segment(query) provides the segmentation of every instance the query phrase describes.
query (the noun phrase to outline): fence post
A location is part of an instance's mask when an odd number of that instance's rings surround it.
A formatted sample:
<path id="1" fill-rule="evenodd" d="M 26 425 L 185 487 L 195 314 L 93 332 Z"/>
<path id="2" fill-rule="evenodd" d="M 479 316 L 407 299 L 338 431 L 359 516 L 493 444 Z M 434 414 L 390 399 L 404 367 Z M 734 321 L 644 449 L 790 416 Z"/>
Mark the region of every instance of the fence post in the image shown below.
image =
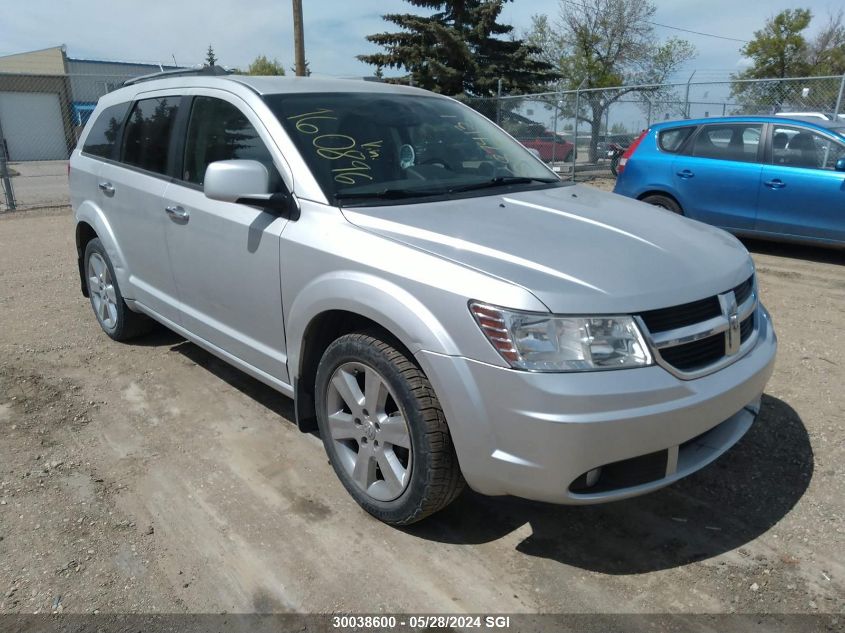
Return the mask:
<path id="1" fill-rule="evenodd" d="M 575 109 L 574 113 L 575 117 L 574 124 L 574 136 L 573 141 L 574 145 L 572 154 L 571 181 L 575 182 L 575 175 L 577 159 L 579 122 L 580 102 L 580 92 L 587 80 L 586 76 L 580 83 L 575 92 Z"/>
<path id="2" fill-rule="evenodd" d="M 696 71 L 693 70 L 686 84 L 685 102 L 684 113 L 684 119 L 690 119 L 690 113 L 689 106 L 690 108 L 689 99 L 690 85 Z"/>
<path id="3" fill-rule="evenodd" d="M 499 77 L 497 87 L 496 110 L 496 124 L 501 126 L 501 110 L 502 88 L 502 79 Z"/>
<path id="4" fill-rule="evenodd" d="M 11 181 L 9 176 L 6 152 L 6 145 L 4 137 L 2 133 L 2 128 L 0 128 L 0 180 L 2 180 L 7 206 L 9 210 L 16 210 L 16 203 Z"/>
<path id="5" fill-rule="evenodd" d="M 558 122 L 560 103 L 560 93 L 556 92 L 553 97 L 555 101 L 554 109 L 553 130 L 553 139 L 552 146 L 551 165 L 554 170 L 556 159 L 556 152 L 558 133 Z"/>
<path id="6" fill-rule="evenodd" d="M 580 84 L 575 93 L 574 127 L 573 140 L 572 162 L 571 169 L 571 181 L 575 182 L 575 172 L 577 160 L 579 123 L 580 97 Z"/>
<path id="7" fill-rule="evenodd" d="M 845 74 L 843 74 L 838 95 L 834 112 L 834 119 L 838 120 L 843 99 L 843 93 L 845 93 Z"/>

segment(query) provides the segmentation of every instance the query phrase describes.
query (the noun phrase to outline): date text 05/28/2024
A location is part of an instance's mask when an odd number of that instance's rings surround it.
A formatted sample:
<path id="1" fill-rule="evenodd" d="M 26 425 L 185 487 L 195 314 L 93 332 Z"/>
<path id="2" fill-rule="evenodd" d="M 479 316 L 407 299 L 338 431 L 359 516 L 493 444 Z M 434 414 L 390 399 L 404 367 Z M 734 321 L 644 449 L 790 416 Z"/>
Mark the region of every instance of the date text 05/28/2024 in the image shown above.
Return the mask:
<path id="1" fill-rule="evenodd" d="M 405 616 L 379 615 L 333 615 L 332 620 L 332 627 L 338 629 L 345 629 L 376 628 L 387 629 L 399 627 L 409 627 L 414 629 L 447 628 L 508 629 L 510 625 L 510 616 L 451 615 L 409 615 Z"/>

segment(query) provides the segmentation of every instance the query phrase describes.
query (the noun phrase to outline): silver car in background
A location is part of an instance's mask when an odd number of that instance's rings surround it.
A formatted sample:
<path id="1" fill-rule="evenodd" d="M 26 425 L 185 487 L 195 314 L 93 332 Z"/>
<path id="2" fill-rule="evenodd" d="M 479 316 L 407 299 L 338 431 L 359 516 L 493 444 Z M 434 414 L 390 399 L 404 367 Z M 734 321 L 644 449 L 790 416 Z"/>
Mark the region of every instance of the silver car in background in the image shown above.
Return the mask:
<path id="1" fill-rule="evenodd" d="M 333 467 L 345 488 L 366 511 L 391 524 L 411 524 L 444 507 L 467 485 L 478 492 L 569 504 L 587 504 L 625 498 L 660 488 L 705 466 L 736 443 L 754 422 L 774 361 L 777 343 L 769 316 L 759 299 L 752 261 L 744 247 L 727 233 L 633 200 L 562 182 L 543 163 L 490 121 L 454 100 L 413 88 L 361 81 L 178 75 L 135 82 L 102 98 L 70 160 L 70 180 L 82 287 L 104 332 L 117 341 L 139 336 L 156 321 L 295 400 L 296 422 L 303 431 L 318 429 Z"/>

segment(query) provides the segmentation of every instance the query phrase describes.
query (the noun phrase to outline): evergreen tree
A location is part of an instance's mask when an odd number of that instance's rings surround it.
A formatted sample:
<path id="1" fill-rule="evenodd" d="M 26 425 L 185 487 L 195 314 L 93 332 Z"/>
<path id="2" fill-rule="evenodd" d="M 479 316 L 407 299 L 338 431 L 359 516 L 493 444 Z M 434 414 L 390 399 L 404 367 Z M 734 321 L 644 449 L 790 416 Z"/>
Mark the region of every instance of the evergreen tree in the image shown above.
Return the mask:
<path id="1" fill-rule="evenodd" d="M 410 14 L 387 14 L 382 18 L 402 28 L 399 32 L 368 35 L 367 40 L 383 47 L 385 52 L 357 56 L 360 60 L 378 68 L 400 68 L 409 72 L 404 81 L 446 95 L 491 96 L 496 94 L 500 78 L 504 92 L 521 93 L 532 91 L 558 78 L 551 65 L 537 58 L 537 50 L 513 36 L 513 27 L 497 22 L 504 4 L 512 0 L 405 0 L 414 6 L 435 12 L 429 16 Z"/>
<path id="2" fill-rule="evenodd" d="M 212 67 L 216 65 L 218 61 L 215 54 L 213 47 L 209 45 L 206 56 L 206 61 L 205 66 Z"/>

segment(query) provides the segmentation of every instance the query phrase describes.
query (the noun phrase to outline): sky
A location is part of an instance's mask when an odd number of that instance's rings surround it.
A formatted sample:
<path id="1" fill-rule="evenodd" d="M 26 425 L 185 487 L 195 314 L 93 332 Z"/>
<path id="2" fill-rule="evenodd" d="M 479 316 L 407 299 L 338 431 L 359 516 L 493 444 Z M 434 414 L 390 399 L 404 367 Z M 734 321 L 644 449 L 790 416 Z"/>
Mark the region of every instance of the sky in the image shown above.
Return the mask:
<path id="1" fill-rule="evenodd" d="M 203 62 L 208 44 L 212 44 L 222 66 L 245 68 L 258 54 L 279 59 L 287 69 L 294 65 L 290 0 L 149 0 L 129 2 L 125 0 L 88 0 L 84 3 L 58 3 L 54 0 L 29 0 L 14 3 L 14 9 L 5 12 L 0 25 L 0 55 L 66 44 L 69 57 L 110 60 L 143 61 L 189 65 Z M 392 27 L 380 18 L 383 13 L 408 11 L 414 7 L 400 0 L 303 0 L 307 59 L 314 74 L 341 77 L 372 75 L 372 68 L 356 60 L 355 55 L 377 51 L 364 37 Z M 730 0 L 655 0 L 657 11 L 653 22 L 743 40 L 750 39 L 767 18 L 785 8 L 804 7 L 812 9 L 816 28 L 839 2 L 827 0 L 804 0 L 798 4 L 781 0 L 758 2 Z M 674 79 L 685 81 L 694 69 L 696 80 L 718 80 L 743 67 L 739 42 L 685 33 L 659 26 L 654 28 L 657 37 L 682 36 L 697 46 L 698 56 L 681 69 Z M 520 35 L 529 28 L 532 14 L 543 13 L 553 17 L 558 14 L 559 0 L 514 0 L 506 5 L 502 21 L 512 24 Z"/>

